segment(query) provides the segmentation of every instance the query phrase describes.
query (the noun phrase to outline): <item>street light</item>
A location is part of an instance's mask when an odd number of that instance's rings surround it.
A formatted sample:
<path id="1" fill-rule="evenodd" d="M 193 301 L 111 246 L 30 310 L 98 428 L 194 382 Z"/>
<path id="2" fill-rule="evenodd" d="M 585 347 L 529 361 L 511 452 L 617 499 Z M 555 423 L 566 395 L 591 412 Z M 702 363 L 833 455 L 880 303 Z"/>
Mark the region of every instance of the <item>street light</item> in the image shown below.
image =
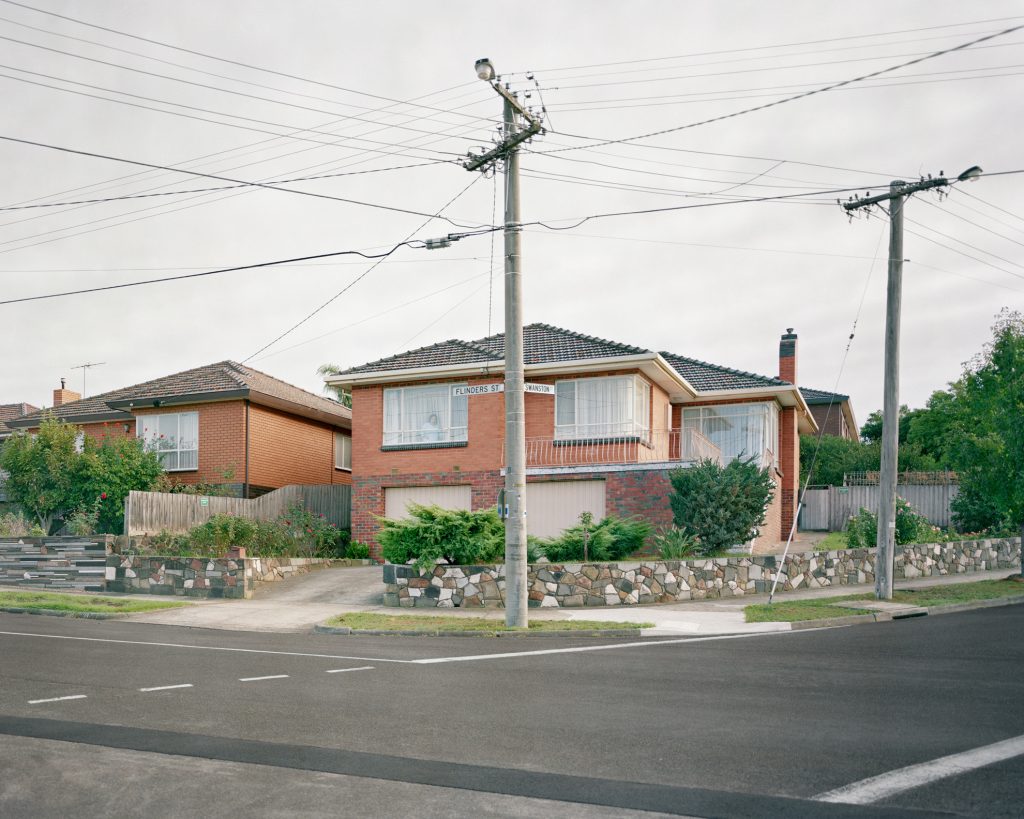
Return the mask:
<path id="1" fill-rule="evenodd" d="M 475 62 L 475 68 L 478 78 L 488 82 L 494 79 L 495 75 L 495 71 L 493 66 L 488 58 L 481 58 Z"/>
<path id="2" fill-rule="evenodd" d="M 962 172 L 958 177 L 957 181 L 962 182 L 967 181 L 976 182 L 983 172 L 982 168 L 976 165 L 975 165 Z"/>

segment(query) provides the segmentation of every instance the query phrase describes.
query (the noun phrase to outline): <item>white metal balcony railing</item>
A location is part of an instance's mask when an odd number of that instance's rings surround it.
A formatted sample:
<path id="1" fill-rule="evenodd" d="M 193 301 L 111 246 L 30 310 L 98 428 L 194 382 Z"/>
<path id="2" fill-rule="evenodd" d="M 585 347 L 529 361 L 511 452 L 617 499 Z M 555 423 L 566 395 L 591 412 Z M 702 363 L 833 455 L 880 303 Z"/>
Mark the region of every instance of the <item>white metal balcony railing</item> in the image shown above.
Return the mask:
<path id="1" fill-rule="evenodd" d="M 637 435 L 565 440 L 550 438 L 526 438 L 526 467 L 549 467 L 628 464 L 678 461 L 693 462 L 709 459 L 721 464 L 721 450 L 705 436 L 693 429 L 682 430 L 657 430 Z M 507 463 L 503 447 L 502 464 Z"/>

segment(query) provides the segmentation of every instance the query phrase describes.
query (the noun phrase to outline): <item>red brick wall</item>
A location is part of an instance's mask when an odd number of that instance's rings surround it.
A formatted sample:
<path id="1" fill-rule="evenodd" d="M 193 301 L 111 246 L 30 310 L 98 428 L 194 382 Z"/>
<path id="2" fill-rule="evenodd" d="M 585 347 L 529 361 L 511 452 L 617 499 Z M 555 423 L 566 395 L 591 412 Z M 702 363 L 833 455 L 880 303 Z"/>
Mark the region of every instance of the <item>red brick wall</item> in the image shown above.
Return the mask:
<path id="1" fill-rule="evenodd" d="M 88 436 L 96 440 L 101 442 L 104 437 L 115 438 L 121 438 L 135 436 L 135 427 L 134 420 L 127 421 L 118 421 L 103 423 L 84 424 L 80 426 L 83 432 Z M 126 423 L 130 429 L 126 432 L 124 428 Z"/>
<path id="2" fill-rule="evenodd" d="M 334 427 L 258 405 L 250 405 L 250 483 L 255 486 L 277 488 L 290 484 L 323 484 L 351 482 L 351 476 L 337 470 L 337 476 L 345 475 L 349 481 L 337 480 L 334 465 Z M 244 439 L 244 415 L 240 434 Z"/>
<path id="3" fill-rule="evenodd" d="M 797 431 L 797 410 L 793 407 L 780 408 L 779 417 L 780 428 L 779 435 L 779 470 L 781 474 L 781 515 L 778 539 L 784 540 L 788 537 L 794 515 L 799 487 L 799 437 Z"/>
<path id="4" fill-rule="evenodd" d="M 145 428 L 145 417 L 149 415 L 170 414 L 194 411 L 198 412 L 199 438 L 198 470 L 169 472 L 179 483 L 233 483 L 240 484 L 244 482 L 245 459 L 244 406 L 242 400 L 230 401 L 133 410 L 138 424 Z M 229 469 L 233 470 L 233 477 L 225 478 L 224 471 Z"/>

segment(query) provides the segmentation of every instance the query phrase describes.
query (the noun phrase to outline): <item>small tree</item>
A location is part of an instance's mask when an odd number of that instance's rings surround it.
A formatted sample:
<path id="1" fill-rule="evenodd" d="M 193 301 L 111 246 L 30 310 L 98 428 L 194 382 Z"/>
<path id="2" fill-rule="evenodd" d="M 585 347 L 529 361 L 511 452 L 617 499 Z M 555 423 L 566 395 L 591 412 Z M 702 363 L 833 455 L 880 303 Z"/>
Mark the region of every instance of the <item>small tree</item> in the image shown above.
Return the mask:
<path id="1" fill-rule="evenodd" d="M 80 431 L 77 427 L 52 418 L 44 418 L 35 437 L 20 431 L 12 436 L 0 451 L 0 467 L 9 474 L 4 485 L 9 498 L 37 520 L 43 531 L 48 532 L 54 519 L 73 508 L 72 488 L 74 468 L 79 455 L 76 449 L 76 439 Z"/>
<path id="2" fill-rule="evenodd" d="M 699 539 L 698 554 L 709 554 L 746 542 L 757 534 L 757 527 L 764 524 L 767 504 L 774 489 L 774 483 L 768 470 L 759 468 L 754 458 L 734 460 L 724 467 L 709 458 L 690 468 L 674 470 L 670 475 L 673 491 L 670 501 L 675 523 L 678 527 L 685 527 Z"/>
<path id="3" fill-rule="evenodd" d="M 91 509 L 97 503 L 98 513 L 97 527 L 100 532 L 119 534 L 123 530 L 124 502 L 131 490 L 148 491 L 155 488 L 163 474 L 159 453 L 147 448 L 141 439 L 134 437 L 114 437 L 106 434 L 99 441 L 86 437 L 82 453 L 75 463 L 70 497 L 72 509 Z"/>

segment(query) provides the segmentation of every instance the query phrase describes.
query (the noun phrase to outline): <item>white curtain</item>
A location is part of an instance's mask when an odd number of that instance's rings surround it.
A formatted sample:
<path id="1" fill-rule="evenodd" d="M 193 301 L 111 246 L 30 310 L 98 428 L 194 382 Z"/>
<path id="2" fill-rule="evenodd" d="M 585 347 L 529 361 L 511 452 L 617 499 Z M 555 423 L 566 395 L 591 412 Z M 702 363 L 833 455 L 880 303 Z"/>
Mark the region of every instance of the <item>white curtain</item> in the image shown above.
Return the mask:
<path id="1" fill-rule="evenodd" d="M 650 387 L 646 382 L 633 376 L 563 380 L 556 384 L 556 439 L 582 439 L 642 435 L 649 431 Z"/>
<path id="2" fill-rule="evenodd" d="M 463 441 L 467 439 L 467 400 L 465 396 L 451 396 L 452 384 L 390 389 L 384 390 L 384 445 Z"/>

